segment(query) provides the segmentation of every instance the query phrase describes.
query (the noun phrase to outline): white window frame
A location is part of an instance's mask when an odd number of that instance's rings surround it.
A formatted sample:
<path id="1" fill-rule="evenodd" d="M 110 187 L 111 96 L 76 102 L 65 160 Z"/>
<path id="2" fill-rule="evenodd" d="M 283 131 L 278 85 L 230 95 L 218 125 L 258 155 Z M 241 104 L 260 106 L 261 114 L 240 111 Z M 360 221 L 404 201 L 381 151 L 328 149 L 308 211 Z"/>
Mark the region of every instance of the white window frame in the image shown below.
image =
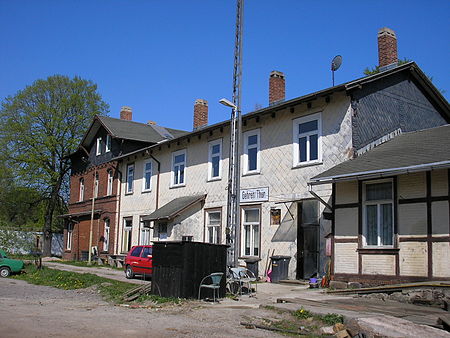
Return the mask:
<path id="1" fill-rule="evenodd" d="M 72 246 L 73 238 L 73 224 L 71 223 L 69 223 L 67 229 L 67 237 L 66 246 L 66 250 L 71 250 Z"/>
<path id="2" fill-rule="evenodd" d="M 83 177 L 79 179 L 79 202 L 84 201 L 85 186 L 84 182 L 84 178 Z"/>
<path id="3" fill-rule="evenodd" d="M 363 187 L 362 191 L 363 195 L 363 210 L 362 214 L 363 220 L 363 232 L 362 237 L 363 241 L 363 247 L 370 248 L 393 248 L 395 243 L 394 238 L 395 235 L 394 230 L 394 207 L 395 209 L 394 200 L 394 185 L 392 179 L 386 179 L 382 180 L 378 180 L 363 182 Z M 380 209 L 382 204 L 391 204 L 392 210 L 392 218 L 391 222 L 392 226 L 392 244 L 384 245 L 381 241 L 381 223 L 380 219 L 381 215 Z M 369 185 L 381 183 L 385 183 L 387 182 L 391 183 L 391 199 L 366 201 L 366 187 Z M 368 225 L 367 224 L 367 205 L 377 205 L 377 245 L 368 245 L 367 242 Z"/>
<path id="4" fill-rule="evenodd" d="M 102 139 L 101 137 L 97 137 L 96 144 L 96 156 L 102 155 L 101 154 L 101 143 Z"/>
<path id="5" fill-rule="evenodd" d="M 125 193 L 128 194 L 132 194 L 134 190 L 134 183 L 135 167 L 134 163 L 130 163 L 132 164 L 127 164 L 126 171 L 126 182 Z M 131 182 L 130 180 L 130 169 L 132 169 L 132 171 Z"/>
<path id="6" fill-rule="evenodd" d="M 150 245 L 151 241 L 151 237 L 150 234 L 151 230 L 150 221 L 145 221 L 141 220 L 141 224 L 139 240 L 139 245 Z"/>
<path id="7" fill-rule="evenodd" d="M 172 153 L 171 180 L 171 187 L 178 187 L 185 186 L 186 184 L 186 179 L 187 165 L 186 167 L 187 159 L 187 154 L 186 149 L 181 149 L 183 150 L 176 151 Z M 180 155 L 184 155 L 184 162 L 177 163 L 177 167 L 183 165 L 184 169 L 183 182 L 180 182 L 181 175 L 179 175 L 180 170 L 175 170 L 175 157 Z M 175 183 L 175 177 L 178 176 L 179 182 L 180 183 Z"/>
<path id="8" fill-rule="evenodd" d="M 221 235 L 222 211 L 218 209 L 214 209 L 210 210 L 206 210 L 206 225 L 205 242 L 215 244 L 220 244 L 221 242 Z M 210 224 L 210 214 L 214 214 L 215 213 L 219 214 L 219 224 Z M 209 240 L 210 236 L 209 237 L 211 230 L 213 234 L 213 240 L 211 241 Z"/>
<path id="9" fill-rule="evenodd" d="M 322 162 L 322 112 L 317 113 L 297 118 L 293 120 L 293 167 L 300 167 L 306 165 Z M 315 160 L 310 160 L 310 135 L 318 135 L 317 146 L 318 158 Z M 316 131 L 304 133 L 299 133 L 299 125 L 308 122 L 318 120 L 317 126 L 318 128 L 316 133 Z M 306 161 L 300 162 L 299 145 L 299 137 L 307 137 L 306 151 L 307 151 L 306 157 Z"/>
<path id="10" fill-rule="evenodd" d="M 142 171 L 143 169 L 142 182 L 142 192 L 148 192 L 152 190 L 152 178 L 153 164 L 151 159 L 144 161 Z M 147 189 L 146 187 L 147 183 L 147 179 L 146 177 L 147 173 L 151 174 L 149 176 L 148 182 L 149 187 Z M 149 170 L 146 168 L 147 164 L 150 164 L 150 168 Z"/>
<path id="11" fill-rule="evenodd" d="M 222 176 L 222 139 L 220 139 L 209 142 L 208 147 L 208 181 L 220 180 Z M 213 157 L 217 157 L 218 155 L 219 159 L 219 169 L 218 176 L 213 176 Z M 217 146 L 218 144 L 220 149 L 218 154 L 212 154 L 213 148 L 216 144 Z"/>
<path id="12" fill-rule="evenodd" d="M 241 232 L 242 236 L 241 249 L 241 256 L 247 257 L 252 256 L 260 257 L 261 253 L 261 208 L 258 206 L 250 206 L 241 208 Z M 259 222 L 245 222 L 245 210 L 257 210 L 259 217 Z M 246 237 L 245 226 L 251 226 L 250 237 L 250 254 L 246 254 L 245 250 L 246 242 Z M 258 248 L 258 254 L 256 255 L 254 254 L 255 248 L 255 229 L 256 225 L 258 228 L 258 236 L 257 240 L 259 245 Z"/>
<path id="13" fill-rule="evenodd" d="M 123 222 L 122 241 L 122 252 L 127 252 L 131 249 L 132 245 L 133 219 L 130 217 L 125 217 L 124 219 L 123 217 Z M 130 244 L 128 248 L 126 248 L 124 247 L 128 244 L 126 243 L 125 242 L 125 233 L 128 232 L 128 237 Z M 131 221 L 131 225 L 127 226 L 127 222 L 130 221 Z"/>
<path id="14" fill-rule="evenodd" d="M 107 195 L 109 196 L 113 194 L 113 185 L 114 179 L 113 172 L 111 169 L 107 171 L 108 175 L 107 173 Z"/>
<path id="15" fill-rule="evenodd" d="M 104 222 L 104 238 L 103 247 L 103 251 L 106 252 L 109 250 L 109 246 L 110 228 L 110 219 L 105 219 Z"/>
<path id="16" fill-rule="evenodd" d="M 260 129 L 254 129 L 243 133 L 244 146 L 243 163 L 244 175 L 257 174 L 261 173 L 260 172 L 260 146 L 261 142 L 260 133 Z M 249 149 L 254 149 L 252 148 L 257 148 L 256 169 L 254 170 L 249 170 L 249 157 L 248 155 Z M 248 145 L 248 139 L 250 136 L 254 136 L 255 134 L 257 137 L 257 144 L 255 145 Z"/>
<path id="17" fill-rule="evenodd" d="M 105 153 L 107 153 L 111 151 L 111 135 L 107 134 L 106 136 L 105 149 Z"/>

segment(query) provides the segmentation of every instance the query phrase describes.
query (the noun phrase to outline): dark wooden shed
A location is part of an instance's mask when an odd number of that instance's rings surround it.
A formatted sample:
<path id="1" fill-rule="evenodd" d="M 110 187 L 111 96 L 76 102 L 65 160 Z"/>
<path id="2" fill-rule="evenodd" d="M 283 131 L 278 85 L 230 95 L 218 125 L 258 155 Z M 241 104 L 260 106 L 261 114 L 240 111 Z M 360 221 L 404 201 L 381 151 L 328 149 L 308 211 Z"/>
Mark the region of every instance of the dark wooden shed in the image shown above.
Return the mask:
<path id="1" fill-rule="evenodd" d="M 225 293 L 226 265 L 227 250 L 228 246 L 197 242 L 181 241 L 154 242 L 153 246 L 153 264 L 152 287 L 152 294 L 159 295 L 165 297 L 194 298 L 198 298 L 198 291 L 201 280 L 206 276 L 215 272 L 223 272 L 224 275 L 221 282 L 220 297 L 224 297 Z M 202 298 L 207 297 L 212 297 L 212 290 L 202 289 Z"/>

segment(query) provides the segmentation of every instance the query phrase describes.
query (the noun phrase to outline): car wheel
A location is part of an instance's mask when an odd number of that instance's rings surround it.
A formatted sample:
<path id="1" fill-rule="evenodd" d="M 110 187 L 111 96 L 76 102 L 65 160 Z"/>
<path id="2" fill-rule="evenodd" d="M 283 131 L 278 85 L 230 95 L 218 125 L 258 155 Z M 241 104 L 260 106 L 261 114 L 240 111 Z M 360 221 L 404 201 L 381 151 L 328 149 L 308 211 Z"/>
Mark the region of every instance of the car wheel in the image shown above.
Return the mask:
<path id="1" fill-rule="evenodd" d="M 11 270 L 7 267 L 1 267 L 0 270 L 0 276 L 4 278 L 9 277 L 11 274 Z"/>
<path id="2" fill-rule="evenodd" d="M 132 279 L 134 277 L 134 273 L 132 268 L 129 264 L 126 268 L 125 273 L 127 279 Z"/>

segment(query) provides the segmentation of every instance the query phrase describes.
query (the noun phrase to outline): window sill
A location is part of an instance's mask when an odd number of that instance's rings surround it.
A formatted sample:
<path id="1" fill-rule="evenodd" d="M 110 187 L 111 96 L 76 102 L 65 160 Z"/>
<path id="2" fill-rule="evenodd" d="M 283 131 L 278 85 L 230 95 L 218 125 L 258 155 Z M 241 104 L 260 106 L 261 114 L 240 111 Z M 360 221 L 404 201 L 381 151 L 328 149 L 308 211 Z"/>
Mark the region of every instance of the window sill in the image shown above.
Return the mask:
<path id="1" fill-rule="evenodd" d="M 319 165 L 323 165 L 323 162 L 321 161 L 311 161 L 309 162 L 304 162 L 296 164 L 292 166 L 292 169 L 302 168 L 307 167 Z"/>
<path id="2" fill-rule="evenodd" d="M 261 174 L 260 171 L 252 171 L 250 172 L 246 172 L 242 174 L 243 177 L 248 176 L 256 175 L 260 175 Z"/>
<path id="3" fill-rule="evenodd" d="M 399 248 L 389 247 L 366 247 L 362 248 L 358 248 L 357 251 L 358 252 L 362 254 L 396 254 L 398 253 L 400 249 Z"/>
<path id="4" fill-rule="evenodd" d="M 134 194 L 133 193 L 133 191 L 131 192 L 125 192 L 124 196 L 125 194 L 125 196 L 130 195 Z"/>
<path id="5" fill-rule="evenodd" d="M 150 189 L 146 190 L 144 190 L 140 193 L 146 194 L 147 193 L 151 193 L 152 190 Z"/>
<path id="6" fill-rule="evenodd" d="M 173 189 L 184 187 L 187 185 L 185 184 L 181 184 L 177 185 L 173 185 L 168 188 Z"/>
<path id="7" fill-rule="evenodd" d="M 219 177 L 216 177 L 214 178 L 210 178 L 206 181 L 209 182 L 219 181 L 223 178 Z"/>

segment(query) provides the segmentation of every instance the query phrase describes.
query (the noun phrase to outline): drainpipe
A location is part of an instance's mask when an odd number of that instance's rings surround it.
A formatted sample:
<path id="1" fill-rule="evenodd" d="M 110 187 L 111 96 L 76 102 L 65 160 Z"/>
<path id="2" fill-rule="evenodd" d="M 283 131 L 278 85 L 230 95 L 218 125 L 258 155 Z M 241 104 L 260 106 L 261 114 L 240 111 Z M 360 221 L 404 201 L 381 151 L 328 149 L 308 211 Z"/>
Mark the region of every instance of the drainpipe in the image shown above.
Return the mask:
<path id="1" fill-rule="evenodd" d="M 97 171 L 95 168 L 94 173 L 94 179 L 92 200 L 91 215 L 90 227 L 89 238 L 89 242 L 88 261 L 88 265 L 90 265 L 91 264 L 92 252 L 93 230 L 94 214 L 95 201 L 96 183 L 97 183 L 96 178 Z"/>
<path id="2" fill-rule="evenodd" d="M 157 181 L 156 192 L 156 203 L 155 210 L 157 210 L 159 205 L 159 195 L 160 177 L 160 171 L 161 163 L 152 155 L 149 156 L 157 163 L 158 167 Z"/>
<path id="3" fill-rule="evenodd" d="M 115 234 L 115 247 L 114 254 L 117 255 L 118 253 L 119 230 L 120 224 L 120 217 L 121 197 L 121 191 L 122 183 L 121 185 L 122 177 L 122 173 L 119 169 L 119 163 L 117 163 L 115 169 L 116 170 L 118 174 L 117 183 L 118 188 L 117 189 L 117 193 L 118 199 L 117 204 Z"/>

